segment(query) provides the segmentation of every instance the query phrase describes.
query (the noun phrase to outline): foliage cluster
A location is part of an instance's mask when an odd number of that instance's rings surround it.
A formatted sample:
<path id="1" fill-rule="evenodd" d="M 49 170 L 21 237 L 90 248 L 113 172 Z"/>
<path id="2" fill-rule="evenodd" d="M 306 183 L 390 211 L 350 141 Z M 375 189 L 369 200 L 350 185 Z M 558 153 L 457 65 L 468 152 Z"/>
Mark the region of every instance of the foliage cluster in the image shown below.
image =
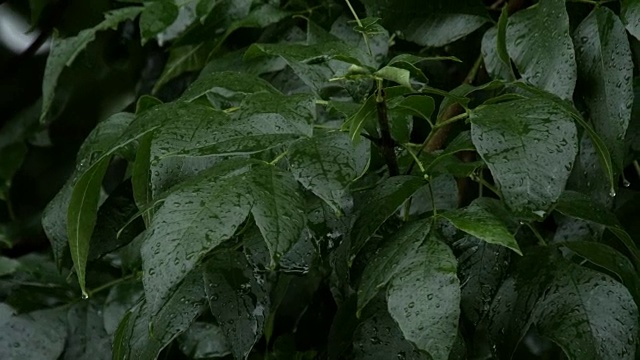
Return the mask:
<path id="1" fill-rule="evenodd" d="M 54 32 L 42 79 L 42 98 L 4 123 L 0 137 L 2 211 L 0 276 L 0 359 L 216 359 L 508 359 L 512 358 L 635 359 L 638 345 L 640 290 L 637 213 L 640 209 L 640 104 L 633 98 L 640 88 L 633 75 L 640 61 L 640 1 L 543 0 L 537 1 L 357 0 L 171 0 L 99 2 L 102 20 Z M 50 168 L 35 155 L 69 141 L 71 150 L 51 160 L 69 179 L 63 184 L 53 177 L 54 198 L 46 191 L 33 195 L 49 204 L 31 210 L 18 204 L 26 192 L 20 183 L 36 167 Z M 32 26 L 42 26 L 54 11 L 77 16 L 91 12 L 77 2 L 30 0 Z M 21 247 L 20 239 L 44 232 L 50 241 L 48 247 Z M 78 119 L 83 100 L 101 110 Z M 90 87 L 102 90 L 89 100 L 81 92 Z"/>

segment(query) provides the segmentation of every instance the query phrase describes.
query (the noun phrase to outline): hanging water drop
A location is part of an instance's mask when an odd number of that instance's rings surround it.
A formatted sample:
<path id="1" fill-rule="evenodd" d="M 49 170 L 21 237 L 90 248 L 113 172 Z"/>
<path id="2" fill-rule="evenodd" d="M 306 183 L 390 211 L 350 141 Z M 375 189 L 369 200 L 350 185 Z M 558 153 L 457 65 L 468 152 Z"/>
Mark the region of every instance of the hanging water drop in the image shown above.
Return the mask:
<path id="1" fill-rule="evenodd" d="M 623 179 L 623 186 L 626 188 L 630 187 L 631 184 L 627 179 Z"/>

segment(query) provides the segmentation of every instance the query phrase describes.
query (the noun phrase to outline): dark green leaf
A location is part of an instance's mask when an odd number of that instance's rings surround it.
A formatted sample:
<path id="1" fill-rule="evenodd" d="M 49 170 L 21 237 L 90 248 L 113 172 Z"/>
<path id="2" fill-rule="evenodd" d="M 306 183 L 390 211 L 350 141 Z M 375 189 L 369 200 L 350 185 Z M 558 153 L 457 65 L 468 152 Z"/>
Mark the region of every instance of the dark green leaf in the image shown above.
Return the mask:
<path id="1" fill-rule="evenodd" d="M 510 69 L 511 63 L 510 59 L 506 64 L 502 59 L 498 52 L 497 43 L 498 30 L 497 27 L 491 27 L 484 34 L 481 44 L 481 51 L 483 58 L 483 63 L 488 73 L 493 79 L 508 80 L 513 79 L 514 76 L 511 67 Z"/>
<path id="2" fill-rule="evenodd" d="M 206 64 L 209 55 L 215 46 L 213 42 L 202 42 L 196 45 L 187 45 L 173 48 L 170 52 L 168 60 L 160 77 L 153 86 L 153 93 L 157 93 L 162 86 L 166 84 L 171 80 L 187 72 L 194 72 L 202 69 Z"/>
<path id="3" fill-rule="evenodd" d="M 513 235 L 509 231 L 507 227 L 503 221 L 493 209 L 498 206 L 493 199 L 485 198 L 478 198 L 465 208 L 453 211 L 441 213 L 440 215 L 448 220 L 457 228 L 488 243 L 500 245 L 511 249 L 521 255 L 523 255 Z"/>
<path id="4" fill-rule="evenodd" d="M 640 304 L 640 280 L 635 269 L 629 259 L 611 247 L 605 244 L 592 241 L 569 241 L 561 244 L 590 262 L 607 270 L 618 276 L 620 280 L 627 288 L 635 300 L 636 305 Z"/>
<path id="5" fill-rule="evenodd" d="M 518 12 L 509 18 L 506 40 L 508 52 L 522 76 L 524 80 L 563 99 L 572 99 L 577 77 L 576 72 L 576 61 L 569 29 L 569 18 L 563 0 L 542 0 L 537 5 Z"/>
<path id="6" fill-rule="evenodd" d="M 118 284 L 111 288 L 105 302 L 103 309 L 103 325 L 108 335 L 113 335 L 126 314 L 131 314 L 127 311 L 131 310 L 142 299 L 144 292 L 141 281 L 130 281 Z"/>
<path id="7" fill-rule="evenodd" d="M 186 276 L 183 282 L 174 289 L 160 305 L 158 311 L 153 311 L 149 305 L 145 302 L 140 303 L 126 314 L 122 320 L 114 336 L 114 359 L 121 360 L 129 359 L 150 360 L 155 360 L 161 350 L 180 334 L 188 329 L 198 315 L 204 311 L 206 298 L 202 273 L 202 269 L 196 269 Z"/>
<path id="8" fill-rule="evenodd" d="M 620 12 L 621 18 L 627 29 L 635 38 L 640 39 L 640 1 L 636 0 L 622 0 L 621 10 Z"/>
<path id="9" fill-rule="evenodd" d="M 225 336 L 220 327 L 210 323 L 200 322 L 194 322 L 189 329 L 178 338 L 180 345 L 180 350 L 186 355 L 193 359 L 200 360 L 223 357 L 230 353 L 228 344 Z"/>
<path id="10" fill-rule="evenodd" d="M 398 103 L 389 103 L 389 107 L 395 114 L 396 112 L 408 114 L 414 116 L 430 121 L 432 117 L 432 114 L 435 108 L 435 103 L 432 97 L 426 96 L 409 96 L 402 98 Z"/>
<path id="11" fill-rule="evenodd" d="M 72 306 L 67 313 L 69 332 L 69 337 L 66 344 L 64 360 L 87 360 L 92 359 L 99 360 L 106 359 L 111 359 L 111 340 L 103 326 L 103 319 L 101 315 L 102 310 L 93 302 L 83 301 Z"/>
<path id="12" fill-rule="evenodd" d="M 452 210 L 457 208 L 458 204 L 458 188 L 455 179 L 450 175 L 440 175 L 432 179 L 428 184 L 421 187 L 412 197 L 410 211 L 411 215 L 418 215 L 433 211 L 434 206 L 438 210 Z"/>
<path id="13" fill-rule="evenodd" d="M 28 314 L 17 315 L 11 307 L 4 303 L 0 303 L 0 359 L 28 359 L 57 360 L 63 351 L 67 335 L 63 309 L 59 308 L 32 312 Z"/>
<path id="14" fill-rule="evenodd" d="M 262 91 L 267 92 L 277 93 L 276 89 L 266 81 L 256 76 L 250 76 L 245 73 L 228 71 L 220 72 L 208 72 L 203 71 L 200 75 L 181 96 L 181 100 L 186 101 L 192 101 L 206 94 L 210 94 L 220 101 L 239 105 L 241 101 L 246 95 Z"/>
<path id="15" fill-rule="evenodd" d="M 251 213 L 268 247 L 272 260 L 272 267 L 291 247 L 300 237 L 306 222 L 304 208 L 304 201 L 298 189 L 298 185 L 291 175 L 272 165 L 265 164 L 253 168 L 250 175 L 250 189 L 253 202 Z"/>
<path id="16" fill-rule="evenodd" d="M 424 184 L 424 180 L 420 177 L 408 176 L 397 176 L 388 179 L 380 184 L 370 191 L 366 203 L 361 206 L 360 211 L 351 230 L 351 253 L 355 256 L 362 248 L 369 239 L 386 220 L 391 217 L 402 204 L 408 199 Z"/>
<path id="17" fill-rule="evenodd" d="M 370 144 L 367 140 L 354 145 L 347 134 L 339 132 L 331 132 L 323 135 L 319 135 L 293 143 L 289 150 L 288 158 L 292 174 L 302 185 L 324 200 L 337 212 L 341 212 L 350 207 L 352 202 L 348 193 L 348 187 L 351 182 L 362 175 L 368 166 L 370 154 Z"/>
<path id="18" fill-rule="evenodd" d="M 622 227 L 614 214 L 606 208 L 594 201 L 589 197 L 580 193 L 572 191 L 565 191 L 558 200 L 556 210 L 568 216 L 597 223 L 605 226 L 621 240 L 633 256 L 632 258 L 637 267 L 640 268 L 640 252 L 632 239 Z"/>
<path id="19" fill-rule="evenodd" d="M 169 195 L 155 214 L 141 249 L 144 273 L 143 279 L 145 290 L 147 307 L 155 312 L 164 302 L 171 289 L 180 283 L 184 278 L 208 252 L 233 236 L 236 230 L 245 220 L 250 210 L 252 201 L 249 196 L 245 178 L 249 169 L 246 162 L 230 162 L 215 168 L 202 176 L 196 181 L 181 186 Z"/>
<path id="20" fill-rule="evenodd" d="M 78 55 L 88 44 L 94 40 L 97 32 L 116 27 L 121 22 L 135 18 L 141 11 L 143 7 L 129 7 L 106 12 L 104 21 L 92 28 L 81 31 L 77 36 L 61 39 L 55 35 L 51 47 L 51 51 L 47 60 L 42 88 L 43 98 L 41 118 L 41 122 L 46 122 L 48 119 L 48 114 L 54 100 L 55 90 L 59 77 L 65 67 L 70 66 Z"/>
<path id="21" fill-rule="evenodd" d="M 357 312 L 359 315 L 365 307 L 397 274 L 424 261 L 417 255 L 416 251 L 426 239 L 431 229 L 431 221 L 418 221 L 404 226 L 386 242 L 384 246 L 379 250 L 369 262 L 363 273 L 358 290 L 358 299 Z"/>
<path id="22" fill-rule="evenodd" d="M 473 32 L 488 21 L 482 4 L 472 1 L 466 1 L 452 2 L 444 0 L 436 0 L 426 3 L 416 0 L 411 1 L 397 0 L 363 0 L 368 16 L 382 18 L 382 24 L 387 28 L 393 31 L 399 30 L 407 40 L 412 41 L 424 46 L 437 47 L 443 46 Z"/>
<path id="23" fill-rule="evenodd" d="M 205 287 L 211 311 L 223 331 L 230 346 L 231 351 L 236 359 L 245 359 L 256 342 L 262 335 L 265 319 L 268 315 L 270 304 L 268 292 L 261 274 L 254 274 L 244 256 L 241 252 L 224 252 L 206 262 L 204 274 Z"/>
<path id="24" fill-rule="evenodd" d="M 542 98 L 532 98 L 478 107 L 470 116 L 473 141 L 479 153 L 487 164 L 506 204 L 517 214 L 526 218 L 539 218 L 544 217 L 553 203 L 557 200 L 565 186 L 577 153 L 577 131 L 570 114 L 557 104 Z"/>
<path id="25" fill-rule="evenodd" d="M 2 256 L 0 256 L 0 276 L 3 276 L 13 274 L 20 266 L 20 262 L 14 259 L 9 258 Z"/>
<path id="26" fill-rule="evenodd" d="M 580 88 L 582 97 L 590 115 L 595 131 L 599 134 L 610 153 L 614 168 L 614 172 L 618 173 L 622 168 L 624 144 L 623 140 L 628 126 L 634 97 L 632 80 L 633 72 L 633 65 L 627 35 L 623 25 L 620 20 L 612 11 L 605 7 L 596 7 L 588 17 L 583 20 L 574 33 L 574 39 L 577 45 L 576 50 L 579 78 L 586 84 Z"/>
<path id="27" fill-rule="evenodd" d="M 178 16 L 178 7 L 171 1 L 154 1 L 146 4 L 140 17 L 139 24 L 141 36 L 141 41 L 143 45 L 150 39 L 154 37 L 172 24 Z"/>
<path id="28" fill-rule="evenodd" d="M 390 314 L 398 324 L 406 339 L 412 342 L 420 349 L 430 354 L 433 359 L 448 359 L 454 343 L 457 337 L 458 321 L 460 314 L 460 286 L 456 273 L 457 262 L 449 247 L 433 236 L 411 254 L 412 261 L 392 278 L 387 291 L 388 309 Z"/>

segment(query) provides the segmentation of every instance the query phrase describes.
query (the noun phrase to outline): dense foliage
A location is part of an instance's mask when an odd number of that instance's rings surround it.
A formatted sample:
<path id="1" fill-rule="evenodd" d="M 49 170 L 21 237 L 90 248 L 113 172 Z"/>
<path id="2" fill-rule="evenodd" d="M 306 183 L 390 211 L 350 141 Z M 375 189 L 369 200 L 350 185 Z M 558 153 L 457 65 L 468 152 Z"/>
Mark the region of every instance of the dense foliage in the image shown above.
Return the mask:
<path id="1" fill-rule="evenodd" d="M 640 0 L 543 0 L 537 1 L 419 0 L 215 0 L 97 1 L 88 8 L 84 1 L 29 0 L 32 25 L 53 37 L 48 57 L 34 66 L 43 90 L 28 103 L 3 101 L 9 115 L 0 132 L 0 198 L 6 207 L 0 211 L 0 359 L 9 359 L 489 359 L 635 359 L 638 345 L 640 290 L 640 222 L 640 103 L 633 101 L 640 84 L 633 78 L 640 60 Z M 20 89 L 19 73 L 6 83 Z"/>

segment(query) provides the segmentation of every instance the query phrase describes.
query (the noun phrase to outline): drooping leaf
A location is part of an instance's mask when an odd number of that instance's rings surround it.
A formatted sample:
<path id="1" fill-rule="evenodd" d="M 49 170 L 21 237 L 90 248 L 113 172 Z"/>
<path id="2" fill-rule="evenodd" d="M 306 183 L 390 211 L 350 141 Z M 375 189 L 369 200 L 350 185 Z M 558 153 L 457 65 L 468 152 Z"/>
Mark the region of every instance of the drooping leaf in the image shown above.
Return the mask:
<path id="1" fill-rule="evenodd" d="M 488 19 L 482 5 L 473 1 L 467 1 L 451 2 L 443 0 L 430 1 L 426 3 L 419 1 L 385 0 L 364 0 L 367 15 L 371 17 L 378 17 L 382 19 L 382 24 L 388 29 L 394 31 L 400 30 L 405 39 L 423 46 L 438 47 L 445 45 L 469 34 L 483 25 Z"/>
<path id="2" fill-rule="evenodd" d="M 613 248 L 605 244 L 593 241 L 569 241 L 561 244 L 590 262 L 609 271 L 618 276 L 620 280 L 626 287 L 635 300 L 637 306 L 640 304 L 640 281 L 632 263 L 629 259 Z"/>
<path id="3" fill-rule="evenodd" d="M 56 360 L 63 352 L 67 335 L 63 310 L 59 308 L 35 311 L 27 314 L 17 315 L 14 309 L 4 303 L 0 303 L 0 359 L 31 359 Z"/>
<path id="4" fill-rule="evenodd" d="M 181 100 L 186 101 L 192 101 L 206 94 L 211 94 L 220 99 L 230 103 L 236 103 L 239 105 L 241 101 L 246 95 L 262 91 L 276 93 L 277 91 L 273 86 L 264 80 L 256 76 L 250 76 L 245 73 L 228 71 L 220 72 L 209 72 L 207 73 L 203 71 L 200 75 L 181 96 Z"/>
<path id="5" fill-rule="evenodd" d="M 457 228 L 488 243 L 493 244 L 500 245 L 510 249 L 521 255 L 523 255 L 513 235 L 509 231 L 505 223 L 494 210 L 494 207 L 499 206 L 495 200 L 487 198 L 478 198 L 465 208 L 439 214 L 448 220 Z"/>
<path id="6" fill-rule="evenodd" d="M 458 258 L 459 264 L 459 273 L 461 284 L 461 310 L 470 321 L 475 325 L 486 315 L 493 300 L 506 274 L 509 267 L 510 251 L 505 247 L 485 242 L 472 236 L 466 236 L 454 244 L 455 248 L 462 252 Z"/>
<path id="7" fill-rule="evenodd" d="M 624 145 L 623 141 L 629 122 L 634 98 L 633 89 L 633 64 L 626 32 L 620 19 L 610 10 L 606 7 L 597 7 L 583 20 L 574 33 L 579 78 L 585 85 L 580 87 L 580 94 L 588 110 L 595 131 L 600 135 L 611 155 L 615 173 L 619 173 L 622 167 Z"/>
<path id="8" fill-rule="evenodd" d="M 431 221 L 418 221 L 404 226 L 391 238 L 380 249 L 371 260 L 363 272 L 358 290 L 357 313 L 359 314 L 372 299 L 399 273 L 423 261 L 417 254 L 417 250 L 427 238 L 431 228 Z"/>
<path id="9" fill-rule="evenodd" d="M 412 342 L 420 349 L 427 352 L 434 359 L 447 360 L 457 337 L 458 321 L 460 314 L 460 287 L 457 275 L 457 262 L 451 250 L 435 236 L 431 236 L 428 240 L 415 250 L 412 256 L 414 261 L 391 279 L 387 293 L 388 309 L 390 314 L 398 324 L 406 339 Z"/>
<path id="10" fill-rule="evenodd" d="M 374 76 L 397 83 L 407 88 L 412 90 L 413 88 L 410 81 L 410 76 L 411 74 L 409 70 L 404 69 L 392 66 L 385 66 L 374 73 Z"/>
<path id="11" fill-rule="evenodd" d="M 141 36 L 141 41 L 143 45 L 149 40 L 166 29 L 175 21 L 178 16 L 179 10 L 175 3 L 171 1 L 154 1 L 146 4 L 140 17 L 139 24 Z"/>
<path id="12" fill-rule="evenodd" d="M 262 335 L 263 328 L 270 306 L 268 291 L 260 274 L 254 274 L 243 254 L 239 252 L 228 252 L 213 258 L 205 264 L 204 278 L 207 297 L 211 311 L 221 328 L 229 344 L 232 353 L 236 359 L 245 359 L 256 342 Z"/>
<path id="13" fill-rule="evenodd" d="M 514 276 L 506 280 L 497 294 L 487 321 L 490 337 L 495 345 L 496 355 L 503 357 L 510 357 L 530 326 L 535 324 L 540 335 L 547 337 L 560 346 L 569 359 L 634 359 L 638 328 L 638 310 L 628 290 L 620 283 L 601 273 L 573 264 L 561 258 L 553 248 L 551 251 L 536 251 L 524 257 L 518 266 Z"/>
<path id="14" fill-rule="evenodd" d="M 185 73 L 199 71 L 205 66 L 209 55 L 215 46 L 214 42 L 208 41 L 192 45 L 179 46 L 172 49 L 169 54 L 169 58 L 161 75 L 154 85 L 152 92 L 155 94 L 166 84 L 171 80 Z"/>
<path id="15" fill-rule="evenodd" d="M 62 266 L 62 260 L 68 248 L 67 217 L 67 212 L 72 193 L 72 185 L 73 179 L 69 179 L 51 201 L 47 205 L 44 210 L 42 216 L 42 227 L 51 244 L 53 256 L 59 270 Z"/>
<path id="16" fill-rule="evenodd" d="M 196 269 L 187 275 L 182 283 L 172 290 L 169 296 L 160 305 L 157 311 L 152 310 L 149 304 L 143 301 L 127 312 L 121 321 L 114 336 L 113 349 L 114 354 L 113 359 L 118 360 L 132 359 L 147 360 L 155 360 L 162 349 L 183 332 L 187 330 L 197 317 L 204 311 L 206 298 L 203 279 L 202 269 Z"/>
<path id="17" fill-rule="evenodd" d="M 560 195 L 568 178 L 577 153 L 577 131 L 570 114 L 557 104 L 542 98 L 532 98 L 478 107 L 470 115 L 473 142 L 482 158 L 487 164 L 506 204 L 518 215 L 528 218 L 542 218 Z"/>
<path id="18" fill-rule="evenodd" d="M 458 205 L 458 189 L 455 179 L 450 175 L 440 175 L 430 180 L 429 184 L 422 186 L 414 195 L 411 201 L 410 213 L 413 215 L 418 215 L 433 211 L 434 206 L 438 210 L 454 210 Z"/>
<path id="19" fill-rule="evenodd" d="M 42 88 L 43 98 L 40 121 L 45 123 L 48 119 L 48 114 L 54 100 L 56 86 L 59 77 L 65 67 L 70 66 L 81 51 L 91 42 L 95 39 L 95 34 L 99 31 L 103 31 L 111 28 L 115 28 L 118 24 L 124 21 L 133 19 L 142 11 L 142 7 L 129 7 L 106 12 L 104 21 L 92 28 L 83 30 L 76 36 L 63 39 L 54 36 L 53 42 L 51 46 L 51 51 L 47 60 Z"/>
<path id="20" fill-rule="evenodd" d="M 283 171 L 272 165 L 264 164 L 253 168 L 249 178 L 252 201 L 251 213 L 269 249 L 272 261 L 272 267 L 291 247 L 300 237 L 305 225 L 304 201 L 298 189 L 298 185 L 290 173 Z"/>
<path id="21" fill-rule="evenodd" d="M 138 302 L 142 299 L 144 292 L 142 284 L 140 281 L 130 281 L 118 284 L 111 288 L 104 303 L 103 312 L 103 325 L 105 330 L 109 335 L 113 335 L 117 330 L 119 325 L 129 310 L 134 308 Z"/>
<path id="22" fill-rule="evenodd" d="M 620 224 L 615 215 L 606 208 L 594 201 L 586 195 L 572 191 L 565 191 L 559 199 L 555 209 L 565 215 L 576 218 L 593 222 L 605 226 L 619 238 L 632 255 L 636 267 L 640 268 L 640 251 L 633 240 Z"/>
<path id="23" fill-rule="evenodd" d="M 484 35 L 481 44 L 481 51 L 483 58 L 483 62 L 488 74 L 494 79 L 508 80 L 512 78 L 511 62 L 509 59 L 508 66 L 503 60 L 498 52 L 497 43 L 497 39 L 498 31 L 497 27 L 492 27 L 487 30 Z"/>
<path id="24" fill-rule="evenodd" d="M 208 252 L 233 236 L 236 230 L 245 220 L 250 210 L 252 201 L 248 195 L 245 177 L 249 168 L 246 162 L 235 163 L 230 161 L 204 174 L 194 181 L 179 187 L 169 195 L 155 214 L 141 249 L 144 270 L 143 281 L 145 289 L 147 307 L 154 311 L 158 310 L 169 294 L 171 289 L 178 285 Z"/>
<path id="25" fill-rule="evenodd" d="M 291 145 L 288 157 L 291 171 L 294 177 L 305 187 L 321 198 L 337 212 L 343 212 L 352 202 L 348 193 L 348 187 L 351 182 L 363 174 L 368 166 L 370 154 L 370 145 L 369 141 L 363 141 L 358 144 L 354 145 L 347 134 L 339 132 L 332 132 L 322 135 L 317 135 L 311 138 L 299 140 Z"/>
<path id="26" fill-rule="evenodd" d="M 65 348 L 65 353 L 64 360 L 74 360 L 72 359 L 85 360 L 93 359 L 100 360 L 106 360 L 111 359 L 111 340 L 103 326 L 103 319 L 101 315 L 101 310 L 98 305 L 89 301 L 86 301 L 76 304 L 70 308 L 67 314 L 69 332 L 69 336 Z"/>
<path id="27" fill-rule="evenodd" d="M 622 0 L 621 3 L 620 15 L 622 20 L 630 34 L 634 36 L 635 38 L 640 39 L 640 1 L 634 0 Z"/>
<path id="28" fill-rule="evenodd" d="M 396 176 L 388 179 L 371 190 L 367 202 L 360 207 L 361 211 L 357 216 L 354 224 L 351 230 L 351 253 L 355 256 L 362 248 L 369 239 L 386 220 L 393 215 L 400 206 L 409 198 L 424 184 L 424 180 L 420 177 L 408 176 Z"/>
<path id="29" fill-rule="evenodd" d="M 377 358 L 391 359 L 396 358 L 407 360 L 425 360 L 430 359 L 429 355 L 417 349 L 411 342 L 407 341 L 395 321 L 389 314 L 383 301 L 377 301 L 381 304 L 376 304 L 375 309 L 372 315 L 359 324 L 353 336 L 353 353 L 355 359 L 362 360 Z"/>
<path id="30" fill-rule="evenodd" d="M 506 43 L 508 52 L 522 76 L 527 82 L 556 95 L 563 99 L 571 99 L 574 91 L 577 76 L 576 63 L 572 42 L 569 30 L 569 18 L 566 10 L 565 0 L 543 0 L 536 5 L 516 13 L 510 17 L 507 29 Z"/>
<path id="31" fill-rule="evenodd" d="M 186 355 L 193 359 L 200 360 L 222 357 L 230 353 L 228 343 L 224 334 L 220 327 L 211 323 L 201 322 L 194 322 L 189 329 L 178 338 L 180 345 L 180 350 Z"/>

